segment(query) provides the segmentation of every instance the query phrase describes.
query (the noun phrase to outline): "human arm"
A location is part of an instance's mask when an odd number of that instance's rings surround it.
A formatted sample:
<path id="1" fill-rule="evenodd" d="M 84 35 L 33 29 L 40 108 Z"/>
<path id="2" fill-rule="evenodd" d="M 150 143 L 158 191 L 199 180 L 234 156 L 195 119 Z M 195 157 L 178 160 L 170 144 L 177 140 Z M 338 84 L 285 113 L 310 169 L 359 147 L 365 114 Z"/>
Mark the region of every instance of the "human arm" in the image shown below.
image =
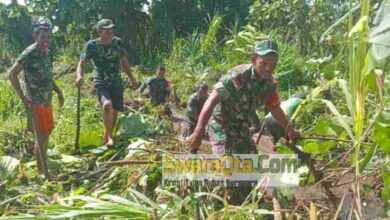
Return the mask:
<path id="1" fill-rule="evenodd" d="M 64 104 L 64 97 L 62 92 L 58 86 L 53 79 L 53 90 L 57 93 L 58 97 L 59 105 L 61 108 Z"/>
<path id="2" fill-rule="evenodd" d="M 11 83 L 18 95 L 21 99 L 24 105 L 27 107 L 31 104 L 33 103 L 31 99 L 24 95 L 23 91 L 22 91 L 20 82 L 18 77 L 19 73 L 23 70 L 22 64 L 21 66 L 18 62 L 15 62 L 13 66 L 11 68 L 9 72 L 9 78 L 11 82 Z"/>
<path id="3" fill-rule="evenodd" d="M 221 98 L 216 90 L 213 90 L 209 97 L 206 101 L 202 109 L 195 129 L 193 133 L 189 138 L 187 142 L 191 152 L 197 152 L 197 151 L 201 144 L 202 138 L 204 134 L 206 125 L 208 122 L 211 116 L 216 105 L 221 102 Z"/>
<path id="4" fill-rule="evenodd" d="M 284 112 L 281 108 L 282 107 L 278 106 L 271 109 L 270 110 L 271 113 L 274 118 L 278 123 L 281 126 L 285 129 L 290 139 L 295 140 L 301 138 L 301 133 L 293 127 L 292 128 L 291 124 L 288 119 Z"/>
<path id="5" fill-rule="evenodd" d="M 129 63 L 126 57 L 127 56 L 123 56 L 120 58 L 120 62 L 122 67 L 126 74 L 129 78 L 131 82 L 132 86 L 134 89 L 137 88 L 138 85 L 136 80 L 131 71 L 131 68 Z"/>

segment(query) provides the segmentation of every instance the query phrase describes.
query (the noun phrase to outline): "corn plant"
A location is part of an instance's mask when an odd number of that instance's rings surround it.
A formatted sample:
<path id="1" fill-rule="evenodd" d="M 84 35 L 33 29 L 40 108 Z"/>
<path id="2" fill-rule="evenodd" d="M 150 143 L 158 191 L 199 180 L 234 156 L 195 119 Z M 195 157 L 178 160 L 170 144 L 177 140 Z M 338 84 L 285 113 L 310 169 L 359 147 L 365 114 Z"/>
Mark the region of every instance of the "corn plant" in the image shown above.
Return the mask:
<path id="1" fill-rule="evenodd" d="M 350 30 L 348 34 L 349 66 L 349 83 L 342 79 L 334 79 L 319 87 L 311 93 L 310 98 L 318 101 L 317 97 L 324 89 L 333 84 L 338 83 L 344 95 L 352 123 L 347 121 L 333 103 L 327 100 L 320 99 L 337 118 L 338 121 L 347 133 L 352 142 L 352 149 L 354 149 L 353 164 L 355 171 L 355 181 L 354 185 L 355 199 L 353 207 L 353 212 L 358 219 L 363 219 L 360 200 L 360 175 L 366 165 L 373 155 L 377 147 L 377 143 L 373 143 L 366 151 L 365 157 L 361 160 L 361 150 L 362 142 L 372 136 L 372 129 L 373 125 L 383 108 L 383 86 L 381 73 L 374 74 L 373 68 L 377 66 L 377 60 L 369 49 L 367 36 L 369 31 L 369 22 L 370 0 L 363 0 L 360 5 L 361 7 L 360 18 L 353 27 L 352 12 L 349 13 L 349 24 Z M 379 104 L 376 113 L 372 118 L 367 119 L 367 108 L 366 99 L 369 93 L 370 77 L 376 78 L 378 93 Z M 294 119 L 298 114 L 299 108 L 293 117 Z M 350 0 L 351 11 L 354 10 Z M 382 11 L 385 4 L 383 4 Z M 388 51 L 390 49 L 384 48 Z"/>

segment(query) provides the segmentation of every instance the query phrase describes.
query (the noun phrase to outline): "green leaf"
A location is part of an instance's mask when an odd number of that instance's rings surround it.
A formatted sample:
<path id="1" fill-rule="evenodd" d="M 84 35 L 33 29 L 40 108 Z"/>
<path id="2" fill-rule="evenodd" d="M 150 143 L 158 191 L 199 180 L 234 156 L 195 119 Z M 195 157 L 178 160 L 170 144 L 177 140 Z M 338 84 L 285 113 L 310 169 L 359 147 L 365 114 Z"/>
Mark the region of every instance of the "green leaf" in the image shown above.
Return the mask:
<path id="1" fill-rule="evenodd" d="M 372 136 L 375 141 L 380 147 L 381 151 L 386 154 L 390 154 L 390 113 L 388 112 L 381 112 L 377 120 L 374 125 L 374 131 L 373 136 Z"/>
<path id="2" fill-rule="evenodd" d="M 385 164 L 382 168 L 382 177 L 384 184 L 384 188 L 382 190 L 382 197 L 386 204 L 387 203 L 388 208 L 390 205 L 390 172 L 389 167 Z"/>
<path id="3" fill-rule="evenodd" d="M 159 210 L 160 211 L 165 212 L 165 210 L 164 210 L 156 203 L 143 194 L 137 191 L 132 189 L 128 189 L 129 193 L 130 192 L 143 201 L 148 204 L 152 207 Z"/>
<path id="4" fill-rule="evenodd" d="M 143 134 L 147 131 L 148 127 L 148 125 L 144 118 L 141 114 L 138 113 L 134 114 L 132 113 L 128 116 L 119 118 L 117 135 L 128 138 L 133 137 L 137 137 Z"/>
<path id="5" fill-rule="evenodd" d="M 336 132 L 331 128 L 331 122 L 329 120 L 325 119 L 320 119 L 316 124 L 314 129 L 315 129 L 316 134 L 322 136 L 338 136 Z"/>
<path id="6" fill-rule="evenodd" d="M 84 147 L 93 146 L 95 147 L 100 146 L 102 138 L 101 137 L 101 132 L 99 131 L 92 130 L 88 131 L 84 131 L 80 133 L 80 146 Z"/>
<path id="7" fill-rule="evenodd" d="M 72 164 L 79 163 L 83 162 L 83 159 L 73 156 L 69 155 L 62 154 L 61 157 L 62 157 L 61 161 L 64 163 L 70 163 Z"/>
<path id="8" fill-rule="evenodd" d="M 304 145 L 303 148 L 304 151 L 311 154 L 316 154 L 320 152 L 320 147 L 318 141 L 314 141 L 316 142 L 310 142 Z"/>
<path id="9" fill-rule="evenodd" d="M 355 138 L 352 131 L 350 126 L 344 119 L 337 109 L 333 104 L 333 103 L 327 100 L 321 99 L 322 102 L 324 102 L 331 112 L 335 115 L 337 120 L 345 130 L 348 134 L 352 141 L 353 140 L 354 142 Z"/>
<path id="10" fill-rule="evenodd" d="M 18 167 L 19 167 L 20 161 L 10 156 L 3 156 L 1 157 L 0 158 L 0 180 L 5 180 L 16 176 Z"/>

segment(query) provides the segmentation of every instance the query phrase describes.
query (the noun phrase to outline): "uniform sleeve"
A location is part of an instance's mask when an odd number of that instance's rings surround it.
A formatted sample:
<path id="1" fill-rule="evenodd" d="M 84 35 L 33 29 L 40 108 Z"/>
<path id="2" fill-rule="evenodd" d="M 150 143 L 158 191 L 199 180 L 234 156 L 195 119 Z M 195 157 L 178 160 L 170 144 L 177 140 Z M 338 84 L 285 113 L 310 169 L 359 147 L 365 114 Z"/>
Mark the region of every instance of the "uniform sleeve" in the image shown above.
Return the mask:
<path id="1" fill-rule="evenodd" d="M 84 47 L 83 51 L 80 58 L 81 59 L 85 60 L 93 58 L 94 45 L 92 45 L 94 44 L 90 41 L 86 43 Z"/>
<path id="2" fill-rule="evenodd" d="M 170 87 L 170 82 L 169 81 L 165 79 L 165 85 L 164 86 L 165 90 L 164 88 L 165 94 L 165 98 L 169 97 L 171 92 L 168 88 Z"/>
<path id="3" fill-rule="evenodd" d="M 27 58 L 28 53 L 25 49 L 19 56 L 16 60 L 17 63 L 23 67 L 25 67 Z"/>
<path id="4" fill-rule="evenodd" d="M 199 107 L 196 96 L 191 96 L 188 102 L 187 107 L 187 114 L 190 115 L 196 119 L 198 118 L 199 114 L 201 109 L 199 109 L 200 105 Z"/>
<path id="5" fill-rule="evenodd" d="M 213 89 L 217 92 L 221 99 L 223 101 L 227 100 L 231 95 L 232 91 L 233 93 L 236 88 L 235 87 L 234 81 L 235 79 L 239 80 L 238 77 L 232 77 L 231 74 L 228 73 L 228 74 L 222 77 L 220 81 L 213 86 Z"/>
<path id="6" fill-rule="evenodd" d="M 143 82 L 139 89 L 140 93 L 142 94 L 145 89 L 150 83 L 152 80 L 152 78 L 149 78 Z"/>
<path id="7" fill-rule="evenodd" d="M 196 97 L 192 96 L 189 101 L 188 103 L 188 107 L 191 112 L 196 112 L 197 110 L 197 105 L 198 107 Z"/>
<path id="8" fill-rule="evenodd" d="M 278 92 L 278 84 L 276 81 L 275 85 L 276 87 L 274 92 L 267 102 L 266 105 L 267 108 L 269 109 L 273 109 L 279 106 L 280 106 L 280 100 Z"/>
<path id="9" fill-rule="evenodd" d="M 117 38 L 117 40 L 119 48 L 120 56 L 122 57 L 126 55 L 127 54 L 124 47 L 121 39 L 119 38 Z"/>

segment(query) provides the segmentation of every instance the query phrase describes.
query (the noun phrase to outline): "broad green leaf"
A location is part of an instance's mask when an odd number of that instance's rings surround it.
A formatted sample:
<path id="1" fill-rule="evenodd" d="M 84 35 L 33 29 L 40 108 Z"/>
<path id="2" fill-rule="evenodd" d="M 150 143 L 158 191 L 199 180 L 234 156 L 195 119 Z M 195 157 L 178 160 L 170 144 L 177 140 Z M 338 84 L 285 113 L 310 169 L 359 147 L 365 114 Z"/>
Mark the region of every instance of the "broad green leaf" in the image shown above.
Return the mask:
<path id="1" fill-rule="evenodd" d="M 144 118 L 141 114 L 138 113 L 134 114 L 132 113 L 128 116 L 119 118 L 117 135 L 124 137 L 130 138 L 131 137 L 137 137 L 143 134 L 147 131 L 148 127 L 148 125 Z"/>
<path id="2" fill-rule="evenodd" d="M 81 158 L 69 155 L 62 154 L 61 157 L 62 157 L 61 161 L 64 163 L 73 163 L 71 164 L 79 163 L 83 162 L 83 158 L 82 160 Z"/>
<path id="3" fill-rule="evenodd" d="M 99 131 L 92 130 L 90 131 L 82 131 L 80 134 L 80 146 L 96 146 L 94 147 L 100 146 L 102 140 L 101 136 L 101 132 Z"/>
<path id="4" fill-rule="evenodd" d="M 337 118 L 336 118 L 337 120 L 342 126 L 348 134 L 351 139 L 351 140 L 355 141 L 355 138 L 351 129 L 351 128 L 341 115 L 335 106 L 331 102 L 327 100 L 321 99 L 322 103 L 323 101 L 329 109 Z"/>
<path id="5" fill-rule="evenodd" d="M 380 147 L 381 151 L 386 154 L 390 154 L 390 113 L 388 112 L 381 112 L 377 120 L 374 125 L 374 131 L 373 136 L 372 136 L 375 141 Z"/>
<path id="6" fill-rule="evenodd" d="M 324 136 L 337 136 L 337 134 L 331 127 L 331 122 L 328 120 L 324 119 L 320 119 L 315 125 L 315 128 L 314 128 L 317 135 Z"/>
<path id="7" fill-rule="evenodd" d="M 311 154 L 316 154 L 320 152 L 320 147 L 318 142 L 316 141 L 314 142 L 310 142 L 304 145 L 303 148 L 304 151 Z"/>
<path id="8" fill-rule="evenodd" d="M 0 157 L 0 180 L 4 181 L 5 180 L 13 177 L 17 174 L 17 170 L 19 166 L 20 162 L 19 160 L 10 156 L 4 156 Z"/>
<path id="9" fill-rule="evenodd" d="M 384 184 L 384 188 L 382 190 L 382 196 L 383 200 L 387 203 L 387 206 L 390 206 L 390 171 L 389 167 L 384 164 L 382 168 L 382 177 Z"/>

